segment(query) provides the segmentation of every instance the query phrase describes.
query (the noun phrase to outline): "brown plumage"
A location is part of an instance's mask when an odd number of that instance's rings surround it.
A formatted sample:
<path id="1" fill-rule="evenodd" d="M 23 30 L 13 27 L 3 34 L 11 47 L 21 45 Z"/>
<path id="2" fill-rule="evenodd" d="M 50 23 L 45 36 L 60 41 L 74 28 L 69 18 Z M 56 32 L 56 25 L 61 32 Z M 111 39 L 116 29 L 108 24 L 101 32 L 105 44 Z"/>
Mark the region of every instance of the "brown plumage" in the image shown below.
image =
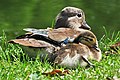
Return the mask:
<path id="1" fill-rule="evenodd" d="M 91 66 L 93 64 L 89 62 L 88 59 L 91 53 L 91 52 L 87 46 L 83 44 L 79 43 L 79 44 L 74 43 L 70 43 L 65 46 L 61 48 L 60 47 L 60 51 L 59 49 L 55 54 L 59 54 L 58 55 L 55 59 L 54 64 L 56 64 L 62 66 L 69 67 L 70 68 L 74 68 L 80 65 L 81 66 L 87 66 L 87 65 Z"/>
<path id="2" fill-rule="evenodd" d="M 84 66 L 88 64 L 89 64 L 88 58 L 89 59 L 93 59 L 99 61 L 101 60 L 101 51 L 98 46 L 98 43 L 96 37 L 91 31 L 82 29 L 76 30 L 75 30 L 68 28 L 61 28 L 57 29 L 50 29 L 46 30 L 42 29 L 38 30 L 34 29 L 24 29 L 30 33 L 21 36 L 17 37 L 18 38 L 10 41 L 12 43 L 16 43 L 24 46 L 28 46 L 24 48 L 31 47 L 31 48 L 32 49 L 30 50 L 25 49 L 30 57 L 34 56 L 35 58 L 39 53 L 40 58 L 43 58 L 47 55 L 47 59 L 48 58 L 50 62 L 54 62 L 56 64 L 60 64 L 56 62 L 59 62 L 65 58 L 66 54 L 69 58 L 68 54 L 70 54 L 70 58 L 77 54 L 77 57 L 79 57 L 79 58 L 75 58 L 75 62 L 77 60 L 80 64 L 80 65 Z M 68 39 L 68 43 L 63 46 L 61 43 L 63 40 L 63 45 L 66 38 L 70 38 Z M 72 64 L 67 66 L 72 66 L 77 65 L 76 62 Z M 63 57 L 61 57 L 60 61 L 59 59 L 60 57 L 58 56 L 65 56 Z M 44 49 L 45 51 L 41 51 L 41 49 Z M 37 53 L 33 53 L 34 50 L 34 52 L 36 52 Z M 87 57 L 83 57 L 86 56 L 87 54 Z M 68 50 L 65 49 L 68 48 Z M 31 50 L 34 49 L 33 50 L 32 52 Z M 87 60 L 88 62 L 88 63 L 86 62 Z M 42 52 L 42 54 L 40 53 Z M 42 57 L 40 56 L 42 55 Z M 67 51 L 69 52 L 66 52 Z M 45 54 L 46 53 L 48 54 Z M 83 64 L 84 63 L 86 64 Z"/>

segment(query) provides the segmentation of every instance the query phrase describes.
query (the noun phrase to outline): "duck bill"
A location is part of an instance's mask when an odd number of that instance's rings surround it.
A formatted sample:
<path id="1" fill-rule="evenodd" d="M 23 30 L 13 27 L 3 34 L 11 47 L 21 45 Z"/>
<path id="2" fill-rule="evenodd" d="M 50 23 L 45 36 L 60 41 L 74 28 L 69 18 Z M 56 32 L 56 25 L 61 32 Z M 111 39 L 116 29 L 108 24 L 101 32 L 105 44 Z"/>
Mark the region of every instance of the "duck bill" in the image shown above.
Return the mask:
<path id="1" fill-rule="evenodd" d="M 90 26 L 85 22 L 87 21 L 84 21 L 81 26 L 81 28 L 89 30 L 91 30 Z"/>
<path id="2" fill-rule="evenodd" d="M 99 52 L 99 48 L 95 45 L 92 47 Z"/>

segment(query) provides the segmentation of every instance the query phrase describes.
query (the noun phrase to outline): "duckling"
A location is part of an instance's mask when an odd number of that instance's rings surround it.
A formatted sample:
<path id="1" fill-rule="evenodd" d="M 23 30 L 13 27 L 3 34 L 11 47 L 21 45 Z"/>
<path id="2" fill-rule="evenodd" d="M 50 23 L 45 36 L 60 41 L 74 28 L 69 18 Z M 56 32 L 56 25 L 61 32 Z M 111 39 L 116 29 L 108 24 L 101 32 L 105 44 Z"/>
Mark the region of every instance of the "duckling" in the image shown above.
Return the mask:
<path id="1" fill-rule="evenodd" d="M 94 64 L 90 63 L 88 59 L 99 61 L 100 61 L 102 57 L 101 52 L 101 51 L 98 46 L 98 43 L 96 37 L 91 31 L 85 30 L 85 32 L 81 33 L 78 37 L 74 39 L 72 43 L 65 44 L 67 45 L 62 47 L 61 46 L 60 50 L 59 50 L 55 53 L 59 55 L 55 58 L 55 59 L 54 63 L 58 65 L 67 67 L 72 68 L 79 66 L 77 65 L 83 66 L 92 65 Z"/>
<path id="2" fill-rule="evenodd" d="M 62 28 L 60 27 L 68 28 L 77 29 L 81 28 L 86 29 L 90 29 L 90 26 L 86 23 L 85 19 L 85 15 L 82 9 L 81 9 L 74 7 L 66 7 L 62 9 L 60 13 L 56 16 L 55 27 L 53 28 Z"/>
<path id="3" fill-rule="evenodd" d="M 10 40 L 10 42 L 20 44 L 24 46 L 28 46 L 34 48 L 39 48 L 39 49 L 43 48 L 49 53 L 47 54 L 52 53 L 54 53 L 60 49 L 61 49 L 62 45 L 61 46 L 61 42 L 65 42 L 63 41 L 67 39 L 65 38 L 71 38 L 69 39 L 68 39 L 68 43 L 66 44 L 70 43 L 74 43 L 79 44 L 81 43 L 87 46 L 88 46 L 88 47 L 90 50 L 91 54 L 88 54 L 92 57 L 90 58 L 98 61 L 102 60 L 101 59 L 101 51 L 98 46 L 97 38 L 96 37 L 91 31 L 82 29 L 78 30 L 74 30 L 70 28 L 62 28 L 54 29 L 46 30 L 42 29 L 38 30 L 36 29 L 32 29 L 28 28 L 30 29 L 23 29 L 25 30 L 29 32 L 30 33 L 20 36 L 16 38 L 18 39 Z M 34 54 L 32 53 L 31 53 L 32 55 Z"/>
<path id="4" fill-rule="evenodd" d="M 95 60 L 98 61 L 100 61 L 102 57 L 101 51 L 99 47 L 98 46 L 98 42 L 96 37 L 91 31 L 87 30 L 84 31 L 86 32 L 81 33 L 78 37 L 74 39 L 73 43 L 80 43 L 84 44 L 88 46 L 91 52 L 90 57 Z"/>

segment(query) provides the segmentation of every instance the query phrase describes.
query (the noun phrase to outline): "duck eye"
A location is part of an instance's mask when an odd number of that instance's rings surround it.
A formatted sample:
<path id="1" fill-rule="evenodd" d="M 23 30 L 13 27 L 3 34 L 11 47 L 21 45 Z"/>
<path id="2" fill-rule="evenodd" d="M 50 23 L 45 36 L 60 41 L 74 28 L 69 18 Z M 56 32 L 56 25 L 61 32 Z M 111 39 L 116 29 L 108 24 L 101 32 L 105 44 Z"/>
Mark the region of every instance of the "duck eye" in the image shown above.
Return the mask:
<path id="1" fill-rule="evenodd" d="M 81 14 L 77 14 L 78 18 L 79 17 L 83 16 Z"/>

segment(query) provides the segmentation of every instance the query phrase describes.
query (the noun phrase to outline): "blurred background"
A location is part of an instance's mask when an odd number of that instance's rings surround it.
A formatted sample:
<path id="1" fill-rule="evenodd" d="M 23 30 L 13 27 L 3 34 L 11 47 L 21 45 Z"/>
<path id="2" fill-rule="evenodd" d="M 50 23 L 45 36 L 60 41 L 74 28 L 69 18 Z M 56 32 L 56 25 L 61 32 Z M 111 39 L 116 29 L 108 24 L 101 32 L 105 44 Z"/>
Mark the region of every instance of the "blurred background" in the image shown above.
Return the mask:
<path id="1" fill-rule="evenodd" d="M 62 9 L 67 6 L 72 6 L 80 8 L 84 11 L 86 15 L 86 19 L 87 23 L 91 26 L 93 32 L 94 32 L 98 39 L 99 39 L 103 36 L 105 32 L 103 27 L 105 27 L 108 32 L 111 33 L 120 31 L 120 0 L 0 0 L 0 35 L 2 35 L 3 30 L 4 30 L 8 39 L 15 38 L 15 37 L 24 33 L 23 28 L 31 27 L 36 28 L 46 28 L 52 26 L 52 24 L 56 16 L 61 10 Z"/>

